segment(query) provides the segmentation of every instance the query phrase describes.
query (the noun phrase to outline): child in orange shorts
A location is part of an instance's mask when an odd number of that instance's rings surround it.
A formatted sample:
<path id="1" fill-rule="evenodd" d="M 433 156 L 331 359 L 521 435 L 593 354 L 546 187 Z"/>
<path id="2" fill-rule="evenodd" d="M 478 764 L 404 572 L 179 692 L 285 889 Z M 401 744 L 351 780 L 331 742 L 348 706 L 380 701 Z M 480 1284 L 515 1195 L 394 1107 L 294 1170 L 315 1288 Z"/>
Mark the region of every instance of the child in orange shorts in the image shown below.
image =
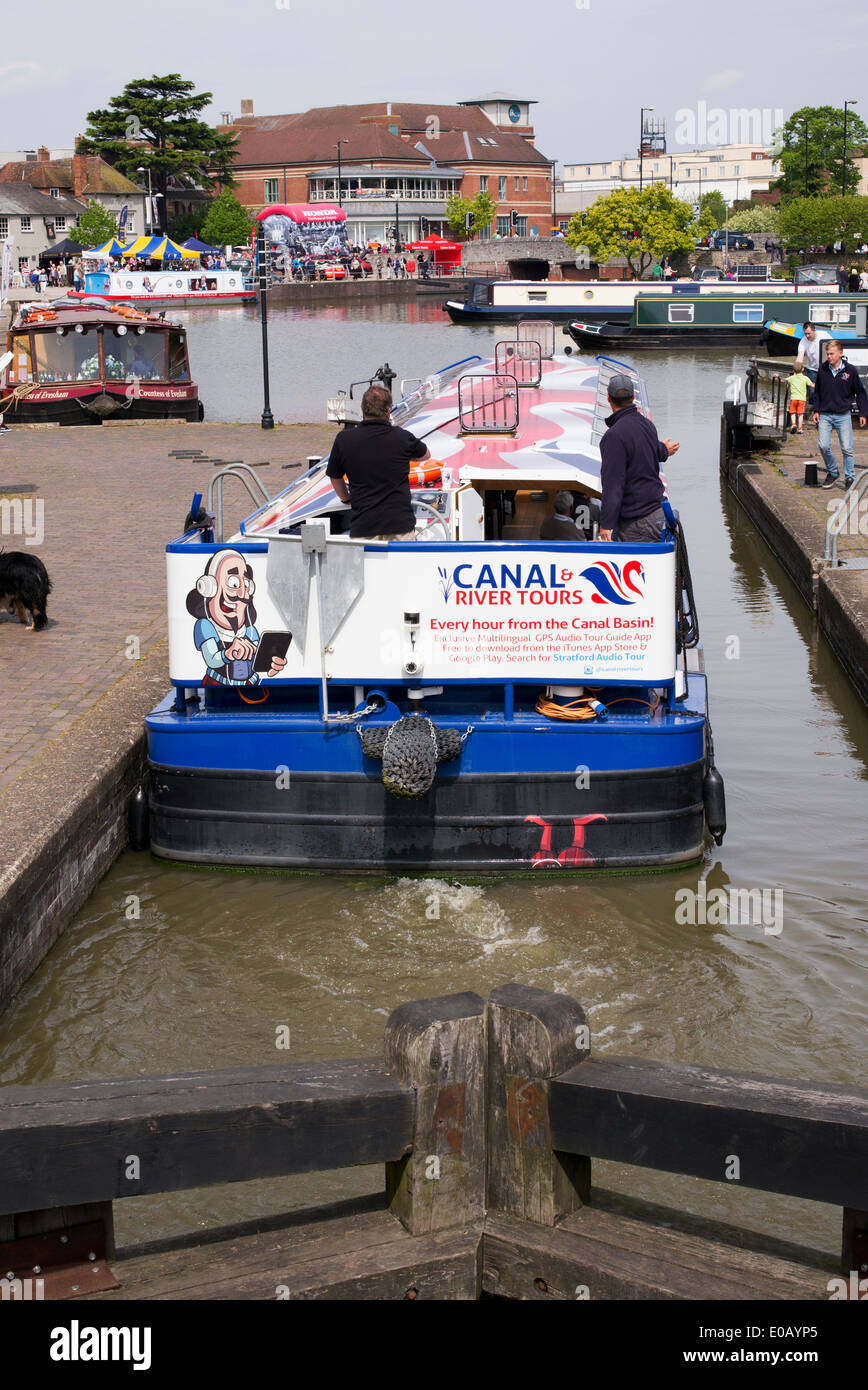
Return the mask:
<path id="1" fill-rule="evenodd" d="M 811 384 L 804 370 L 803 363 L 797 360 L 794 365 L 794 372 L 787 380 L 790 397 L 788 408 L 791 422 L 791 432 L 795 434 L 803 434 L 803 419 L 806 406 L 807 392 Z"/>

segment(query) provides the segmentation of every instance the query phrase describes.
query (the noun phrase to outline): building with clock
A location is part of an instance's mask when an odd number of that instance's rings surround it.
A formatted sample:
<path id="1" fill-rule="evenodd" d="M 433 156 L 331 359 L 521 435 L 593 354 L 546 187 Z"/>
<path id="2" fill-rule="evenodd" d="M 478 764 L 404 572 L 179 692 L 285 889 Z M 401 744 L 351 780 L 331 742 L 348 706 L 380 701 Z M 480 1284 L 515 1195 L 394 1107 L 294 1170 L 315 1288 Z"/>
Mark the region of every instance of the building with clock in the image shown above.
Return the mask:
<path id="1" fill-rule="evenodd" d="M 231 130 L 239 139 L 234 171 L 237 197 L 254 212 L 277 203 L 341 202 L 347 214 L 349 241 L 363 245 L 373 239 L 388 240 L 397 220 L 402 242 L 415 240 L 429 232 L 451 235 L 446 220 L 446 200 L 457 194 L 469 200 L 486 191 L 497 206 L 491 223 L 479 239 L 551 234 L 552 161 L 536 148 L 530 116 L 531 99 L 498 92 L 454 104 L 390 101 L 360 105 L 317 108 L 301 113 L 270 116 L 254 116 L 253 101 L 243 100 L 238 118 L 225 113 L 220 129 Z"/>

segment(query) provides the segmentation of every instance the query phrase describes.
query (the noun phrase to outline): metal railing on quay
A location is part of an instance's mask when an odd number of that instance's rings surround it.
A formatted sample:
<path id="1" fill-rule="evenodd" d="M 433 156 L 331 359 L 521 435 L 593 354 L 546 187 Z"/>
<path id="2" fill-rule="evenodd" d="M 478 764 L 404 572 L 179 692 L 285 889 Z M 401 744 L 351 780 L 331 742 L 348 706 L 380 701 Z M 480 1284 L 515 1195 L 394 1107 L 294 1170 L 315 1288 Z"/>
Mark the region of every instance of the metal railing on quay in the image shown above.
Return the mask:
<path id="1" fill-rule="evenodd" d="M 834 512 L 830 514 L 826 524 L 824 558 L 832 567 L 842 563 L 838 558 L 838 537 L 844 529 L 845 525 L 851 518 L 855 520 L 858 516 L 860 503 L 868 488 L 868 470 L 866 470 L 858 480 L 850 487 Z M 857 525 L 857 534 L 862 534 Z"/>

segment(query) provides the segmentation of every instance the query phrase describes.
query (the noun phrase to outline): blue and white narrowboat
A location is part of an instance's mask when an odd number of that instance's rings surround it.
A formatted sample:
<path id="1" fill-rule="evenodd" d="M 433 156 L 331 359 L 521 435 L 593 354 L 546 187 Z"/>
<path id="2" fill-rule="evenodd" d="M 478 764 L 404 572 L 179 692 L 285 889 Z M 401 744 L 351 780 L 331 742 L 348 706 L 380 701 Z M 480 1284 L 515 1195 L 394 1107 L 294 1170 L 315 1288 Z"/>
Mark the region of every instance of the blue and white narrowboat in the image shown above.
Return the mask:
<path id="1" fill-rule="evenodd" d="M 148 718 L 150 842 L 155 854 L 179 861 L 310 870 L 491 871 L 647 869 L 695 862 L 724 831 L 723 785 L 714 763 L 703 662 L 683 537 L 676 518 L 657 544 L 539 540 L 556 491 L 567 490 L 588 510 L 600 495 L 600 448 L 609 376 L 631 370 L 612 360 L 554 356 L 551 324 L 531 324 L 513 341 L 498 343 L 494 360 L 467 359 L 429 377 L 395 404 L 391 419 L 426 441 L 440 468 L 413 486 L 417 541 L 384 543 L 348 537 L 348 514 L 319 463 L 248 517 L 234 536 L 222 536 L 220 509 L 192 507 L 199 524 L 167 546 L 171 691 Z M 643 384 L 633 372 L 639 408 L 648 411 Z"/>

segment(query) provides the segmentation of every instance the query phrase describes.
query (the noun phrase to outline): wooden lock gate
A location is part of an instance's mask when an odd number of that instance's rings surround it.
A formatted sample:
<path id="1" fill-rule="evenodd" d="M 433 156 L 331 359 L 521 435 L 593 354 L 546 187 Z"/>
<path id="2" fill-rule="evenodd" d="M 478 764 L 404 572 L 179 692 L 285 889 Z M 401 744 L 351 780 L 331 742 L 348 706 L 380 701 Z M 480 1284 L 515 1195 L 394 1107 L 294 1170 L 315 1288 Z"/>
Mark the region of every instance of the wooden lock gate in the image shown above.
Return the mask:
<path id="1" fill-rule="evenodd" d="M 590 1053 L 590 1032 L 581 1006 L 568 996 L 510 983 L 493 990 L 487 1002 L 471 992 L 403 1004 L 387 1020 L 384 1059 L 295 1063 L 141 1078 L 0 1088 L 0 1289 L 9 1297 L 132 1299 L 476 1299 L 484 1294 L 523 1299 L 827 1299 L 834 1262 L 792 1245 L 591 1188 L 593 1158 L 724 1182 L 731 1158 L 738 1156 L 742 1186 L 843 1207 L 842 1272 L 868 1272 L 868 1090 Z M 383 1194 L 116 1252 L 111 1203 L 125 1197 L 379 1163 L 386 1165 Z"/>

